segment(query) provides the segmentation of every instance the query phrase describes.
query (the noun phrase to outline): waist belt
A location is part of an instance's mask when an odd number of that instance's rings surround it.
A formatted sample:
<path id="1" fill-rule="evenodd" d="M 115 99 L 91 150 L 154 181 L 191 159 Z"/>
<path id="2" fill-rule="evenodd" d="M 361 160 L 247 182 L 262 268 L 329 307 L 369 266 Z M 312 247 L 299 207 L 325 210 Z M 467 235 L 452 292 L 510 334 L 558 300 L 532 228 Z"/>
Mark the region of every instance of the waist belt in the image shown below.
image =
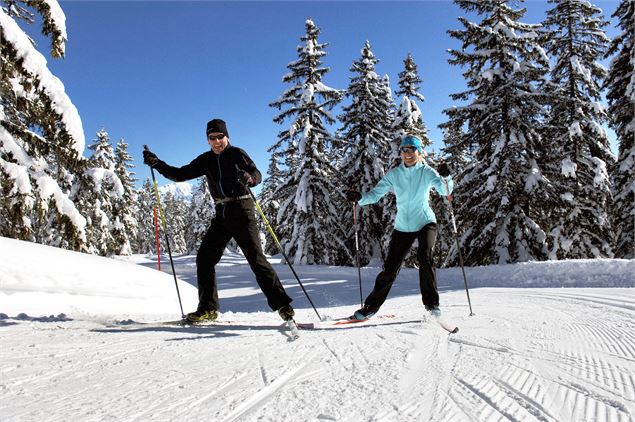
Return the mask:
<path id="1" fill-rule="evenodd" d="M 249 195 L 245 195 L 237 197 L 222 198 L 224 199 L 215 200 L 215 205 L 223 204 L 231 202 L 243 200 L 248 199 L 252 196 Z"/>

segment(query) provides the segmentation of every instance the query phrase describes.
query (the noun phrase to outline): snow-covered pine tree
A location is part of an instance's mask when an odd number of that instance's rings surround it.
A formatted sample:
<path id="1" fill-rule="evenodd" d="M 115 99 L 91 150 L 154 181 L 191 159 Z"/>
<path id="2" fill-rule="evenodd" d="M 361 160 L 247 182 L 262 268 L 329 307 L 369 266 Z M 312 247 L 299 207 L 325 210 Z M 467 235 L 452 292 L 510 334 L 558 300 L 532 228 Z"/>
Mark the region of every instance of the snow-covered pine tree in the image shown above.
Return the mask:
<path id="1" fill-rule="evenodd" d="M 465 145 L 476 145 L 474 159 L 470 164 L 455 191 L 457 216 L 465 230 L 462 239 L 466 263 L 470 265 L 483 265 L 545 259 L 547 251 L 542 211 L 544 198 L 549 198 L 548 182 L 542 175 L 537 156 L 541 147 L 541 140 L 536 128 L 539 124 L 544 101 L 540 85 L 548 72 L 548 57 L 539 44 L 539 26 L 519 22 L 526 10 L 514 10 L 501 0 L 489 0 L 477 1 L 455 0 L 456 4 L 466 11 L 475 12 L 484 19 L 478 24 L 463 17 L 459 18 L 465 29 L 449 31 L 450 35 L 462 42 L 461 49 L 450 49 L 450 64 L 466 67 L 465 76 L 469 90 L 450 96 L 455 100 L 469 101 L 466 105 L 444 110 L 453 120 L 467 123 L 468 130 L 462 141 Z"/>
<path id="2" fill-rule="evenodd" d="M 114 237 L 114 233 L 119 224 L 114 217 L 114 205 L 117 200 L 123 199 L 124 193 L 124 188 L 115 171 L 115 158 L 111 142 L 108 133 L 102 128 L 96 135 L 96 139 L 87 147 L 94 152 L 88 160 L 89 166 L 80 177 L 80 184 L 81 188 L 76 191 L 73 198 L 87 220 L 86 230 L 87 236 L 87 251 L 107 257 L 119 253 L 120 249 Z"/>
<path id="3" fill-rule="evenodd" d="M 131 255 L 133 247 L 132 244 L 136 237 L 137 228 L 138 223 L 135 217 L 136 192 L 135 185 L 135 173 L 129 170 L 134 168 L 133 160 L 128 151 L 128 145 L 122 137 L 117 144 L 115 150 L 115 165 L 114 170 L 123 186 L 123 195 L 119 198 L 114 199 L 113 210 L 114 223 L 113 234 L 118 255 Z"/>
<path id="4" fill-rule="evenodd" d="M 279 206 L 279 199 L 275 196 L 278 187 L 282 185 L 285 179 L 283 174 L 280 169 L 278 154 L 272 152 L 269 162 L 267 177 L 264 181 L 262 189 L 259 196 L 260 200 L 260 205 L 262 210 L 270 224 L 276 223 Z M 265 245 L 263 249 L 266 254 L 273 255 L 279 253 L 276 243 L 262 219 L 259 219 L 258 223 L 260 230 L 265 236 Z"/>
<path id="5" fill-rule="evenodd" d="M 399 82 L 398 80 L 399 89 L 394 93 L 399 97 L 406 96 L 413 100 L 417 99 L 424 103 L 425 98 L 419 91 L 420 87 L 423 82 L 419 75 L 418 68 L 410 52 L 407 56 L 404 60 L 404 70 L 399 73 Z M 418 129 L 425 131 L 425 126 L 422 121 L 422 125 Z"/>
<path id="6" fill-rule="evenodd" d="M 350 69 L 353 73 L 346 94 L 351 100 L 351 104 L 344 107 L 339 119 L 343 125 L 339 132 L 339 136 L 343 141 L 343 158 L 339 166 L 339 175 L 343 188 L 352 187 L 363 192 L 371 190 L 384 175 L 387 168 L 390 148 L 392 118 L 394 105 L 389 91 L 387 97 L 385 82 L 375 71 L 375 66 L 379 61 L 373 54 L 370 43 L 366 41 L 361 51 L 361 57 L 353 63 Z M 358 211 L 359 231 L 359 249 L 360 265 L 366 265 L 374 257 L 384 259 L 382 240 L 388 223 L 384 214 L 385 201 L 381 200 L 379 204 L 363 207 Z M 347 233 L 348 245 L 349 250 L 354 250 L 353 224 L 353 211 L 349 202 L 343 201 L 341 215 L 342 221 L 349 222 Z"/>
<path id="7" fill-rule="evenodd" d="M 75 107 L 65 92 L 63 83 L 48 70 L 45 57 L 36 49 L 33 41 L 20 27 L 17 22 L 32 24 L 36 19 L 36 14 L 41 16 L 43 34 L 51 39 L 50 55 L 54 58 L 63 58 L 67 38 L 64 14 L 56 0 L 38 1 L 0 0 L 0 100 L 0 235 L 78 250 L 83 249 L 85 242 L 85 219 L 69 197 L 70 192 L 85 164 L 82 154 L 84 150 L 84 135 L 80 118 Z"/>
<path id="8" fill-rule="evenodd" d="M 136 211 L 135 218 L 138 223 L 137 235 L 134 243 L 136 247 L 135 253 L 149 254 L 156 253 L 156 229 L 154 211 L 156 200 L 154 188 L 149 179 L 145 179 L 141 189 L 137 192 Z M 159 233 L 160 237 L 163 237 L 162 232 Z M 159 228 L 162 222 L 158 221 Z M 161 219 L 157 213 L 157 219 Z"/>
<path id="9" fill-rule="evenodd" d="M 196 253 L 211 222 L 215 215 L 215 207 L 208 187 L 206 178 L 200 178 L 196 186 L 193 191 L 191 201 L 187 215 L 187 231 L 185 237 L 187 251 L 191 254 Z"/>
<path id="10" fill-rule="evenodd" d="M 325 85 L 322 80 L 329 69 L 321 66 L 326 44 L 318 42 L 320 30 L 309 18 L 305 23 L 306 34 L 301 37 L 302 44 L 297 47 L 298 59 L 286 65 L 290 72 L 283 76 L 283 82 L 293 85 L 269 106 L 284 110 L 273 120 L 279 124 L 289 119 L 289 128 L 279 133 L 278 140 L 271 150 L 287 157 L 286 181 L 276 190 L 275 198 L 279 198 L 280 206 L 277 218 L 277 228 L 280 240 L 290 260 L 297 264 L 336 264 L 346 261 L 346 251 L 341 224 L 336 203 L 343 201 L 343 194 L 338 188 L 336 170 L 333 163 L 332 145 L 334 140 L 325 125 L 336 122 L 328 111 L 343 97 L 341 92 Z"/>
<path id="11" fill-rule="evenodd" d="M 606 96 L 609 106 L 608 111 L 610 118 L 611 125 L 616 132 L 619 149 L 618 159 L 611 171 L 614 203 L 613 214 L 615 233 L 614 255 L 618 258 L 635 259 L 635 99 L 635 2 L 627 0 L 622 0 L 615 12 L 612 16 L 618 19 L 621 32 L 612 42 L 606 56 L 616 55 L 611 62 L 605 85 L 608 89 Z"/>
<path id="12" fill-rule="evenodd" d="M 404 70 L 399 73 L 398 90 L 394 92 L 400 100 L 400 104 L 395 115 L 393 120 L 392 135 L 393 139 L 391 143 L 390 154 L 390 168 L 394 167 L 400 164 L 401 160 L 399 152 L 399 145 L 404 136 L 413 135 L 421 139 L 424 148 L 428 147 L 431 143 L 429 139 L 428 132 L 421 112 L 416 102 L 418 100 L 424 103 L 425 97 L 419 92 L 422 81 L 419 75 L 417 66 L 410 52 L 404 60 Z"/>
<path id="13" fill-rule="evenodd" d="M 548 141 L 543 165 L 544 173 L 558 190 L 558 201 L 550 217 L 549 238 L 551 259 L 566 259 L 612 257 L 612 231 L 610 215 L 611 197 L 611 185 L 608 171 L 614 160 L 610 149 L 608 137 L 601 125 L 608 120 L 601 103 L 601 87 L 606 76 L 606 69 L 598 62 L 606 53 L 609 41 L 603 29 L 607 24 L 602 15 L 602 10 L 585 0 L 549 0 L 556 5 L 548 11 L 544 25 L 550 30 L 546 49 L 556 61 L 550 75 L 554 90 L 549 95 L 550 111 L 543 137 Z"/>
<path id="14" fill-rule="evenodd" d="M 161 204 L 163 209 L 167 232 L 170 243 L 171 252 L 174 254 L 180 254 L 188 252 L 187 244 L 185 236 L 188 231 L 186 214 L 187 216 L 188 204 L 181 198 L 176 196 L 170 191 L 166 191 L 161 200 Z M 165 235 L 161 235 L 161 249 L 167 252 L 167 245 L 165 245 Z"/>

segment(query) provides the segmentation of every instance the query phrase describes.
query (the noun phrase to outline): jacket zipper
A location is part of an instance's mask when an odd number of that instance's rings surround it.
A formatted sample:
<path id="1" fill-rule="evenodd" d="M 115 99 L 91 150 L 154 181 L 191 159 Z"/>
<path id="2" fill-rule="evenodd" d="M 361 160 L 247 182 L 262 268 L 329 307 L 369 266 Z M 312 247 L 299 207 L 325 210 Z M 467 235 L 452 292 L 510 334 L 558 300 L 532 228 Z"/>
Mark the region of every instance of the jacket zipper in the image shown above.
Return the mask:
<path id="1" fill-rule="evenodd" d="M 226 196 L 222 187 L 222 173 L 220 163 L 220 156 L 219 154 L 216 158 L 219 172 L 219 182 L 218 182 L 221 193 L 225 198 Z M 225 217 L 225 204 L 222 204 L 222 214 L 223 220 Z"/>
<path id="2" fill-rule="evenodd" d="M 222 173 L 220 163 L 220 156 L 216 156 L 218 157 L 216 159 L 219 172 L 219 187 L 224 198 L 226 196 L 222 187 Z"/>

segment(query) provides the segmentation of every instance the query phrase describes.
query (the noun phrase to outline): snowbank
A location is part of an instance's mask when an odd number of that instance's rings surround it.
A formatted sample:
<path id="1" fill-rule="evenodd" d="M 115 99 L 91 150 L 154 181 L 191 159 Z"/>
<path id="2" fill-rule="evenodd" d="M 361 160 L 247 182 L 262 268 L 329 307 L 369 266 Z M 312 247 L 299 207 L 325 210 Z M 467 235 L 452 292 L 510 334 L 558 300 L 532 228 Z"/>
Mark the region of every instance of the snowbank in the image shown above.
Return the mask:
<path id="1" fill-rule="evenodd" d="M 0 249 L 3 258 L 0 264 L 0 312 L 10 315 L 25 313 L 29 315 L 57 314 L 62 313 L 74 315 L 85 313 L 100 315 L 164 314 L 173 311 L 176 316 L 180 312 L 174 281 L 171 275 L 130 263 L 7 238 L 0 237 Z M 195 307 L 196 288 L 179 280 L 179 288 L 188 308 Z"/>

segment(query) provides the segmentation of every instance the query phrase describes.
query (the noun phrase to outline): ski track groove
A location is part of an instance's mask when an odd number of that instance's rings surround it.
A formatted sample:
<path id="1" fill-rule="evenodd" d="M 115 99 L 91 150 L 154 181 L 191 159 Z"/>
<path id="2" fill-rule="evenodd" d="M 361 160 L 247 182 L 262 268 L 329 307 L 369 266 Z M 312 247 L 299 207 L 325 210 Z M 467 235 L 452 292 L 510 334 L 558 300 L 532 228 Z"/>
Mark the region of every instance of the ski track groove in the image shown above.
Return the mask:
<path id="1" fill-rule="evenodd" d="M 560 368 L 568 372 L 579 379 L 595 383 L 600 382 L 604 384 L 602 388 L 614 393 L 620 393 L 623 398 L 629 400 L 635 400 L 635 388 L 632 375 L 629 373 L 629 369 L 624 367 L 619 367 L 596 356 L 578 356 L 573 354 L 566 355 L 571 363 L 567 365 L 561 364 Z M 609 377 L 606 372 L 611 374 Z"/>
<path id="2" fill-rule="evenodd" d="M 635 311 L 635 300 L 628 300 L 624 298 L 617 299 L 613 298 L 609 298 L 602 296 L 575 294 L 563 294 L 541 294 L 542 297 L 558 300 L 567 299 L 571 301 L 586 302 L 622 309 L 629 311 Z"/>
<path id="3" fill-rule="evenodd" d="M 262 382 L 264 386 L 266 386 L 270 383 L 267 376 L 264 364 L 264 360 L 262 352 L 262 347 L 259 345 L 256 349 L 257 355 L 257 359 L 258 367 Z"/>
<path id="4" fill-rule="evenodd" d="M 243 385 L 252 376 L 249 372 L 231 375 L 222 385 L 217 387 L 210 392 L 199 397 L 195 394 L 186 395 L 179 400 L 166 404 L 162 395 L 159 398 L 156 405 L 151 409 L 145 409 L 132 420 L 137 420 L 148 413 L 152 410 L 157 413 L 152 415 L 157 417 L 156 420 L 176 419 L 176 415 L 186 417 L 190 411 L 201 405 L 205 402 L 211 399 L 217 399 L 211 401 L 220 401 L 221 397 L 217 396 L 227 393 Z M 211 385 L 219 377 L 213 375 L 199 381 L 203 385 Z M 209 379 L 209 383 L 205 382 Z"/>
<path id="5" fill-rule="evenodd" d="M 275 379 L 269 384 L 238 406 L 228 415 L 223 418 L 223 421 L 228 422 L 232 422 L 237 420 L 248 413 L 252 411 L 263 402 L 267 400 L 280 390 L 291 385 L 290 381 L 300 373 L 304 369 L 309 365 L 306 362 L 305 364 L 288 371 Z"/>
<path id="6" fill-rule="evenodd" d="M 448 353 L 448 357 L 447 361 L 448 365 L 446 375 L 440 384 L 441 384 L 441 388 L 437 390 L 433 399 L 431 416 L 431 420 L 437 419 L 436 415 L 446 415 L 446 413 L 442 410 L 448 408 L 450 404 L 454 403 L 450 398 L 449 392 L 451 384 L 452 384 L 457 373 L 457 370 L 463 348 L 461 345 L 454 344 L 449 342 L 450 337 L 448 335 L 446 343 L 446 352 Z M 447 419 L 445 420 L 453 421 L 457 419 Z M 455 414 L 453 407 L 452 409 L 452 414 Z"/>
<path id="7" fill-rule="evenodd" d="M 321 338 L 321 340 L 325 347 L 341 366 L 348 371 L 352 369 L 348 367 L 343 363 L 341 358 L 328 343 L 326 339 L 325 338 Z"/>
<path id="8" fill-rule="evenodd" d="M 460 384 L 467 392 L 471 393 L 480 404 L 478 411 L 479 415 L 485 418 L 476 417 L 477 420 L 489 420 L 493 416 L 495 420 L 501 417 L 513 421 L 524 420 L 529 414 L 525 412 L 524 418 L 515 416 L 517 412 L 512 412 L 509 408 L 515 403 L 499 389 L 496 386 L 491 380 L 482 380 L 475 385 L 461 378 L 456 378 L 456 382 Z M 521 408 L 518 404 L 516 407 Z"/>
<path id="9" fill-rule="evenodd" d="M 48 370 L 46 375 L 39 373 L 22 379 L 18 379 L 8 385 L 12 387 L 16 387 L 35 380 L 39 383 L 50 380 L 70 372 L 75 373 L 76 371 L 72 369 L 65 369 L 52 372 Z M 100 359 L 96 359 L 89 362 L 78 363 L 83 367 L 80 369 L 85 369 L 86 366 L 92 366 L 104 363 L 136 352 L 150 348 L 152 346 L 148 346 L 144 347 L 139 347 L 135 349 L 121 352 L 114 355 L 110 355 Z"/>
<path id="10" fill-rule="evenodd" d="M 534 358 L 534 367 L 544 367 L 540 372 L 548 371 L 549 375 L 541 375 L 545 380 L 555 386 L 555 392 L 546 392 L 546 396 L 553 395 L 555 403 L 564 403 L 556 413 L 568 411 L 568 415 L 559 414 L 557 419 L 570 421 L 585 420 L 603 420 L 612 421 L 630 420 L 628 405 L 606 396 L 605 394 L 616 394 L 613 390 L 604 386 L 597 385 L 595 381 L 569 374 L 566 370 L 561 368 L 559 363 L 555 362 L 547 368 L 540 364 L 541 358 Z M 597 419 L 589 414 L 598 412 L 603 409 L 605 414 L 614 415 L 607 419 Z M 591 409 L 595 409 L 592 413 Z M 596 390 L 601 390 L 601 393 Z"/>
<path id="11" fill-rule="evenodd" d="M 406 355 L 404 365 L 401 369 L 401 374 L 398 384 L 400 401 L 387 411 L 377 415 L 376 420 L 388 422 L 396 420 L 430 420 L 432 404 L 425 400 L 421 402 L 421 397 L 426 397 L 433 393 L 435 388 L 439 381 L 438 375 L 440 371 L 431 364 L 428 356 L 440 356 L 440 337 L 435 335 L 432 342 L 428 341 L 422 334 L 415 339 L 414 343 Z"/>
<path id="12" fill-rule="evenodd" d="M 621 338 L 623 334 L 614 333 L 615 329 L 611 327 L 607 327 L 604 321 L 598 320 L 591 320 L 584 324 L 574 324 L 575 329 L 580 341 L 585 341 L 593 347 L 597 349 L 632 359 L 635 358 L 632 350 L 622 346 Z"/>
<path id="13" fill-rule="evenodd" d="M 505 391 L 507 395 L 513 398 L 519 404 L 523 407 L 539 421 L 548 422 L 557 422 L 557 418 L 553 417 L 548 410 L 545 409 L 540 403 L 524 393 L 520 390 L 515 388 L 511 385 L 501 380 L 493 380 L 501 390 Z"/>

